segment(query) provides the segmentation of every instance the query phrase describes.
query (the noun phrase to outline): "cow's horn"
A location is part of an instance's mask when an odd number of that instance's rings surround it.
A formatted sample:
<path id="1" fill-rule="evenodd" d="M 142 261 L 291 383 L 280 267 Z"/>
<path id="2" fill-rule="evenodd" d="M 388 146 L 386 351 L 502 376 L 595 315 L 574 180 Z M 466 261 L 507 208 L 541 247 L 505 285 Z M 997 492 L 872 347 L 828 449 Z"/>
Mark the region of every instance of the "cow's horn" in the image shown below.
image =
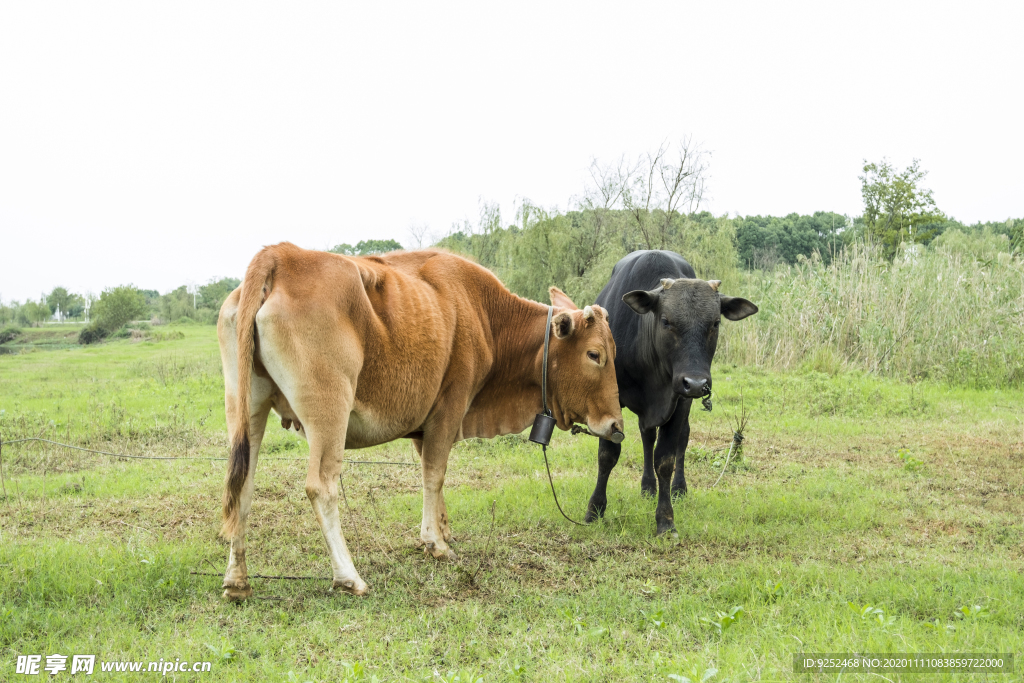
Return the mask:
<path id="1" fill-rule="evenodd" d="M 591 306 L 587 305 L 583 310 L 584 319 L 589 321 L 593 319 L 594 315 L 594 312 Z"/>
<path id="2" fill-rule="evenodd" d="M 669 278 L 665 278 L 661 280 L 662 289 L 668 289 L 674 284 L 674 280 Z"/>
<path id="3" fill-rule="evenodd" d="M 715 292 L 718 292 L 721 284 L 721 280 L 709 280 L 708 283 Z"/>

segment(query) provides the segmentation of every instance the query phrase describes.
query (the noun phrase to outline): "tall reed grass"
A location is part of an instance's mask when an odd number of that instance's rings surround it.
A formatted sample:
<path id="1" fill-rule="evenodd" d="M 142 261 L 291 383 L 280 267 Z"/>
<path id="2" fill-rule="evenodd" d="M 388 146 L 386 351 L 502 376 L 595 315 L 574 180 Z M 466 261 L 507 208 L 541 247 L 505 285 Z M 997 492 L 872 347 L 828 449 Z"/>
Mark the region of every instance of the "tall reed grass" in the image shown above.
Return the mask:
<path id="1" fill-rule="evenodd" d="M 905 379 L 932 379 L 976 388 L 1024 386 L 1024 260 L 1012 250 L 1006 237 L 989 232 L 969 234 L 951 230 L 926 248 L 919 245 L 902 250 L 891 263 L 882 257 L 879 248 L 863 244 L 849 246 L 828 266 L 815 256 L 792 266 L 781 266 L 772 271 L 744 274 L 741 287 L 728 290 L 757 302 L 761 313 L 739 323 L 728 325 L 719 347 L 719 357 L 730 362 L 757 365 L 781 370 L 810 369 L 832 374 L 852 368 Z"/>

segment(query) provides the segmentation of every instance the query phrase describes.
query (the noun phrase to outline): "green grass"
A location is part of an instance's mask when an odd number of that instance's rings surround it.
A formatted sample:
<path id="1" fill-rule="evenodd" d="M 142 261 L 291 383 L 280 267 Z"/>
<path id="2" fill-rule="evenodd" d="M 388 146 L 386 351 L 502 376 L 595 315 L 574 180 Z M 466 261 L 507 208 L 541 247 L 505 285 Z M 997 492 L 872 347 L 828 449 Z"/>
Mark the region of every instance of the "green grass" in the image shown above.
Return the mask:
<path id="1" fill-rule="evenodd" d="M 223 572 L 228 550 L 216 536 L 225 462 L 199 460 L 128 462 L 36 444 L 3 447 L 4 494 L 0 507 L 0 680 L 20 680 L 13 667 L 17 654 L 97 654 L 99 660 L 212 660 L 213 673 L 178 680 L 303 681 L 373 680 L 668 680 L 671 673 L 696 680 L 713 668 L 712 681 L 793 680 L 792 655 L 798 652 L 1013 652 L 1019 661 L 1024 646 L 1024 503 L 1024 401 L 1020 391 L 955 389 L 933 384 L 902 384 L 863 374 L 782 374 L 719 364 L 713 413 L 694 412 L 687 470 L 690 494 L 675 504 L 679 540 L 654 537 L 653 503 L 638 492 L 642 458 L 634 417 L 628 416 L 624 455 L 610 482 L 605 521 L 583 529 L 567 524 L 554 508 L 539 448 L 517 436 L 458 444 L 451 456 L 446 491 L 459 563 L 436 563 L 417 547 L 421 506 L 418 468 L 350 465 L 343 473 L 351 513 L 341 508 L 346 537 L 371 594 L 362 600 L 328 593 L 329 581 L 253 581 L 258 598 L 238 606 L 220 601 L 220 578 L 190 571 Z M 182 326 L 182 338 L 0 356 L 0 431 L 5 439 L 38 435 L 109 450 L 161 456 L 223 457 L 226 446 L 219 361 L 213 327 Z M 261 461 L 248 541 L 249 569 L 256 574 L 330 576 L 326 549 L 303 489 L 306 444 L 271 424 Z M 570 514 L 581 515 L 596 475 L 595 440 L 558 433 L 549 454 L 561 500 Z M 742 452 L 715 487 L 742 404 L 749 418 Z M 354 459 L 414 460 L 408 441 L 352 453 Z M 744 607 L 731 627 L 716 614 Z M 864 618 L 847 603 L 882 609 Z M 954 675 L 934 674 L 927 680 L 960 680 Z"/>

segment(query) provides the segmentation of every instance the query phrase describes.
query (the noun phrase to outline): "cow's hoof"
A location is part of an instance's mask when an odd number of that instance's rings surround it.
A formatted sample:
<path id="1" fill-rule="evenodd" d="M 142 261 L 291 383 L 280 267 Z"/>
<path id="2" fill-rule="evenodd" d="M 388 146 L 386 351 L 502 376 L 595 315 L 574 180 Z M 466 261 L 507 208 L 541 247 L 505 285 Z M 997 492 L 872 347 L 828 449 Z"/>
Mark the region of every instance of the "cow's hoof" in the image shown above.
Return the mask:
<path id="1" fill-rule="evenodd" d="M 670 533 L 675 538 L 679 538 L 675 528 L 674 523 L 670 521 L 665 523 L 659 522 L 657 526 L 657 530 L 656 535 L 660 537 Z"/>
<path id="2" fill-rule="evenodd" d="M 363 596 L 367 594 L 369 589 L 368 585 L 360 579 L 354 579 L 334 580 L 331 591 L 347 593 L 356 596 Z"/>
<path id="3" fill-rule="evenodd" d="M 584 520 L 587 523 L 591 523 L 596 521 L 601 518 L 603 518 L 606 510 L 606 503 L 602 504 L 591 501 L 588 505 Z"/>
<path id="4" fill-rule="evenodd" d="M 239 584 L 226 584 L 223 586 L 224 590 L 222 598 L 230 602 L 238 602 L 243 601 L 252 596 L 253 592 L 251 585 L 246 582 Z"/>
<path id="5" fill-rule="evenodd" d="M 643 481 L 641 483 L 641 493 L 643 496 L 654 497 L 657 495 L 657 486 L 655 482 L 650 483 Z"/>
<path id="6" fill-rule="evenodd" d="M 434 542 L 427 542 L 425 545 L 425 552 L 429 554 L 436 559 L 442 560 L 446 560 L 454 562 L 458 560 L 457 555 L 449 548 L 445 547 L 443 548 Z"/>
<path id="7" fill-rule="evenodd" d="M 687 490 L 685 486 L 680 487 L 673 487 L 671 490 L 671 495 L 673 499 L 685 496 L 687 494 Z"/>

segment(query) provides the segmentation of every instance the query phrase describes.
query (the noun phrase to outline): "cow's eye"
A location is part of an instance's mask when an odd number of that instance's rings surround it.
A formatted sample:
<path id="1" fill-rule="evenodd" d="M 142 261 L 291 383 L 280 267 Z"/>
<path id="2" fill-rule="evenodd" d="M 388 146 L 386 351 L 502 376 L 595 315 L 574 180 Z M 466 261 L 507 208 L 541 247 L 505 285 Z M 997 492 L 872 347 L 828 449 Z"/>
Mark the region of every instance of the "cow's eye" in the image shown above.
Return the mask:
<path id="1" fill-rule="evenodd" d="M 590 360 L 596 363 L 600 361 L 600 356 L 598 352 L 592 351 L 587 351 L 587 355 Z"/>
<path id="2" fill-rule="evenodd" d="M 661 323 L 664 328 L 668 328 L 669 326 L 669 322 L 667 318 L 667 317 L 662 316 L 661 321 Z"/>
<path id="3" fill-rule="evenodd" d="M 720 324 L 720 321 L 716 320 L 713 324 L 714 329 L 718 329 Z"/>

